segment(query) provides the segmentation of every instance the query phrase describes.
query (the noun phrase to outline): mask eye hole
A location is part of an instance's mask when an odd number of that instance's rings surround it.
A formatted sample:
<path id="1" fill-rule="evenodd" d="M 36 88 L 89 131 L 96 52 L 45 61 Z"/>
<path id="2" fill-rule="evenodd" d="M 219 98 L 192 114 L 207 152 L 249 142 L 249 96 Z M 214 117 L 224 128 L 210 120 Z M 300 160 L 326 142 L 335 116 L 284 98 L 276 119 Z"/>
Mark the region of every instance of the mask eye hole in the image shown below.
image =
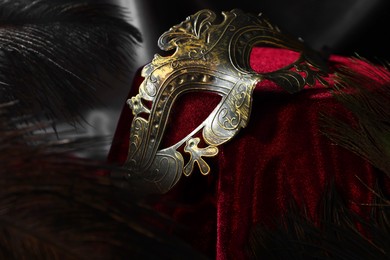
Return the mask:
<path id="1" fill-rule="evenodd" d="M 282 69 L 287 66 L 290 65 L 299 59 L 300 53 L 292 50 L 282 48 L 270 47 L 262 47 L 258 46 L 252 48 L 250 56 L 250 65 L 251 69 L 258 73 L 268 73 L 276 71 Z"/>
<path id="2" fill-rule="evenodd" d="M 180 96 L 174 103 L 169 116 L 169 120 L 166 127 L 163 140 L 161 141 L 159 149 L 167 148 L 179 142 L 199 126 L 211 113 L 218 105 L 222 98 L 221 96 L 215 93 L 208 92 L 202 91 L 204 92 L 188 92 Z"/>

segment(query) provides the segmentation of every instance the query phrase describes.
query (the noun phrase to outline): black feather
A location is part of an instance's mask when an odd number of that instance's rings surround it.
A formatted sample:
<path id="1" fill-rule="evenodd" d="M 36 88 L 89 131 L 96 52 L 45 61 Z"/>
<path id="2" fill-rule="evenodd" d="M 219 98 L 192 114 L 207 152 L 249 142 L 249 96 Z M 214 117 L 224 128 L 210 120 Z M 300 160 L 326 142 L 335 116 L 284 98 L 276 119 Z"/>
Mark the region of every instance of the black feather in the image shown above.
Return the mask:
<path id="1" fill-rule="evenodd" d="M 100 137 L 81 137 L 74 135 L 67 139 L 58 137 L 46 127 L 53 123 L 76 122 L 82 108 L 93 107 L 97 104 L 96 89 L 110 86 L 104 77 L 105 73 L 118 77 L 127 74 L 131 68 L 135 45 L 142 41 L 138 30 L 126 21 L 123 10 L 109 1 L 10 0 L 0 2 L 0 240 L 0 259 L 181 259 L 185 258 L 204 259 L 202 255 L 182 241 L 163 231 L 161 226 L 174 224 L 170 219 L 154 210 L 148 203 L 149 198 L 141 197 L 112 185 L 107 171 L 112 168 L 100 159 L 78 157 L 78 153 L 90 149 L 98 149 L 108 141 Z"/>
<path id="2" fill-rule="evenodd" d="M 96 90 L 103 87 L 107 88 L 112 87 L 104 75 L 109 73 L 116 77 L 122 77 L 130 71 L 135 53 L 135 46 L 142 41 L 141 35 L 138 29 L 129 23 L 124 10 L 110 1 L 74 0 L 67 1 L 61 0 L 1 0 L 0 5 L 0 102 L 4 103 L 9 101 L 18 100 L 18 106 L 26 111 L 34 111 L 34 115 L 40 113 L 51 119 L 58 118 L 73 122 L 81 115 L 81 110 L 85 108 L 94 108 L 101 101 L 97 98 Z"/>
<path id="3" fill-rule="evenodd" d="M 19 121 L 16 103 L 0 105 L 0 259 L 148 259 L 205 259 L 207 258 L 178 238 L 166 232 L 165 226 L 176 227 L 174 222 L 153 208 L 150 204 L 152 197 L 143 197 L 116 187 L 111 182 L 106 170 L 113 170 L 105 162 L 93 159 L 85 159 L 75 156 L 75 152 L 88 148 L 99 149 L 99 137 L 64 139 L 51 138 L 50 133 L 37 132 L 45 123 L 34 120 L 26 125 L 33 117 L 25 117 Z"/>
<path id="4" fill-rule="evenodd" d="M 335 143 L 357 154 L 368 161 L 376 167 L 390 176 L 390 72 L 387 66 L 375 65 L 361 58 L 354 58 L 355 63 L 359 64 L 359 70 L 344 66 L 337 69 L 336 74 L 336 83 L 332 89 L 335 99 L 339 101 L 345 109 L 344 111 L 328 111 L 321 114 L 321 129 L 322 133 Z M 354 123 L 347 118 L 352 116 Z M 348 115 L 346 118 L 345 111 L 347 111 Z"/>
<path id="5" fill-rule="evenodd" d="M 248 259 L 340 259 L 340 260 L 390 259 L 390 221 L 390 201 L 381 196 L 376 196 L 375 201 L 372 205 L 365 205 L 372 209 L 372 216 L 367 219 L 360 216 L 348 207 L 346 202 L 336 188 L 335 184 L 330 182 L 322 198 L 323 200 L 319 207 L 317 216 L 309 217 L 302 208 L 298 207 L 294 201 L 283 215 L 275 219 L 274 226 L 256 224 L 251 231 L 248 243 Z M 380 194 L 380 189 L 374 192 Z"/>

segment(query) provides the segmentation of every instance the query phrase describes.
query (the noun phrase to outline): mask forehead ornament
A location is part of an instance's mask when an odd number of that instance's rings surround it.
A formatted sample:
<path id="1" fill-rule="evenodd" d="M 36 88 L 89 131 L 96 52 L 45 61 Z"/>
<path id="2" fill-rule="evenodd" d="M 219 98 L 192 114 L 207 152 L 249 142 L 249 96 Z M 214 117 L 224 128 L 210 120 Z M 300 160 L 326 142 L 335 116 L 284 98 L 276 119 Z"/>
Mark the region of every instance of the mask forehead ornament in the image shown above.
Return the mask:
<path id="1" fill-rule="evenodd" d="M 189 176 L 197 166 L 202 174 L 207 175 L 211 170 L 206 158 L 218 155 L 218 146 L 232 139 L 242 128 L 247 126 L 251 111 L 253 90 L 259 82 L 265 79 L 273 81 L 290 93 L 298 92 L 307 85 L 312 86 L 317 80 L 325 84 L 325 66 L 318 54 L 307 49 L 302 42 L 282 33 L 266 19 L 262 17 L 244 13 L 240 10 L 235 9 L 229 12 L 222 12 L 223 18 L 221 22 L 217 22 L 216 14 L 209 10 L 202 10 L 193 15 L 160 36 L 158 44 L 163 51 L 175 51 L 172 55 L 164 57 L 156 54 L 153 60 L 142 69 L 144 80 L 140 86 L 138 94 L 127 101 L 134 115 L 130 131 L 128 156 L 122 170 L 113 171 L 111 177 L 124 179 L 126 184 L 146 192 L 164 193 L 170 190 L 183 175 Z M 221 101 L 206 119 L 188 135 L 172 146 L 160 150 L 160 145 L 169 120 L 171 108 L 178 97 L 189 92 L 212 92 L 221 96 Z M 252 47 L 261 45 L 285 48 L 299 52 L 300 56 L 295 62 L 275 71 L 266 73 L 257 73 L 251 69 L 249 62 Z M 186 162 L 182 153 L 187 153 L 189 158 Z M 205 145 L 199 146 L 201 140 Z"/>

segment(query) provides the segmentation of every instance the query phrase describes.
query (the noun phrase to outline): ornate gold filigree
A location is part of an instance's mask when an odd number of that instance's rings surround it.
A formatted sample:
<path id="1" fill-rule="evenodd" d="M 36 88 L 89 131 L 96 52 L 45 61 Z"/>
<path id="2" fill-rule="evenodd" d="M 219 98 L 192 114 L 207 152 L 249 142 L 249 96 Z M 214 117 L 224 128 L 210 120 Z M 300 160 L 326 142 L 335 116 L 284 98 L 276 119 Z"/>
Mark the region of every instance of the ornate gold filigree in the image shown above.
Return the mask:
<path id="1" fill-rule="evenodd" d="M 175 50 L 171 56 L 163 57 L 157 54 L 152 61 L 143 68 L 142 75 L 145 79 L 140 86 L 138 94 L 127 101 L 134 115 L 130 133 L 130 141 L 127 161 L 122 167 L 126 170 L 113 172 L 112 177 L 124 177 L 130 184 L 148 191 L 167 192 L 176 184 L 182 174 L 189 176 L 193 170 L 196 163 L 204 176 L 211 171 L 204 157 L 216 156 L 218 152 L 217 147 L 233 138 L 239 130 L 247 125 L 250 117 L 253 90 L 259 81 L 266 79 L 272 80 L 291 93 L 299 91 L 306 85 L 313 85 L 316 80 L 323 82 L 323 72 L 325 67 L 317 54 L 307 49 L 301 41 L 289 37 L 282 33 L 266 19 L 262 17 L 244 13 L 236 9 L 229 12 L 222 12 L 224 21 L 217 23 L 215 13 L 209 10 L 202 10 L 191 16 L 181 23 L 172 27 L 159 38 L 158 45 L 164 51 Z M 195 91 L 212 92 L 220 95 L 222 99 L 205 121 L 175 145 L 163 149 L 159 147 L 164 135 L 171 109 L 178 97 L 185 93 Z M 253 71 L 249 64 L 250 53 L 254 45 L 264 45 L 290 49 L 301 53 L 299 59 L 287 66 L 276 71 L 261 74 Z M 191 156 L 187 164 L 178 148 L 185 145 L 184 152 Z M 201 132 L 203 140 L 207 147 L 198 147 L 201 139 L 195 136 Z"/>

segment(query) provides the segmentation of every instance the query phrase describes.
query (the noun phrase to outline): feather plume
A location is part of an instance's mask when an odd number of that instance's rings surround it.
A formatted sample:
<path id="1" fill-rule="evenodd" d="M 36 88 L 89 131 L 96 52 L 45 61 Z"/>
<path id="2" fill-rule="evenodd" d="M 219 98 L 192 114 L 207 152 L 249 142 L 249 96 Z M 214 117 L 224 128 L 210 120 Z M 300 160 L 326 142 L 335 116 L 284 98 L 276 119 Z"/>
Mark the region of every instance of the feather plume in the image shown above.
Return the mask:
<path id="1" fill-rule="evenodd" d="M 13 124 L 19 119 L 15 116 L 16 104 L 8 103 L 0 106 L 0 162 L 2 166 L 0 170 L 0 259 L 128 259 L 133 257 L 137 259 L 205 259 L 207 258 L 179 239 L 162 229 L 166 226 L 174 227 L 175 223 L 167 217 L 154 210 L 150 203 L 153 198 L 142 196 L 118 188 L 110 182 L 109 175 L 105 174 L 105 170 L 111 170 L 111 166 L 97 160 L 76 157 L 74 153 L 92 145 L 96 150 L 100 141 L 97 137 L 66 139 L 52 139 L 50 133 L 36 132 L 41 126 L 35 120 L 28 124 Z M 25 117 L 21 122 L 27 122 Z"/>
<path id="2" fill-rule="evenodd" d="M 364 219 L 349 208 L 346 203 L 338 192 L 334 183 L 330 182 L 323 196 L 323 200 L 318 211 L 318 215 L 313 218 L 308 216 L 303 208 L 298 207 L 296 203 L 292 202 L 285 214 L 276 220 L 273 227 L 258 224 L 251 231 L 248 246 L 248 253 L 249 259 L 338 259 L 342 260 L 373 259 L 389 259 L 390 231 L 390 215 L 389 217 L 390 202 L 381 196 L 376 196 L 375 201 L 371 206 L 372 212 L 372 216 L 368 219 Z M 381 190 L 376 190 L 375 193 L 380 194 Z M 362 233 L 362 229 L 366 230 L 366 234 Z"/>
<path id="3" fill-rule="evenodd" d="M 390 71 L 386 65 L 375 65 L 360 57 L 353 60 L 359 65 L 359 69 L 342 66 L 336 70 L 336 82 L 332 90 L 334 94 L 335 99 L 339 101 L 354 120 L 355 124 L 348 121 L 341 111 L 331 111 L 321 114 L 322 133 L 335 143 L 357 154 L 371 163 L 390 177 Z"/>
<path id="4" fill-rule="evenodd" d="M 142 39 L 138 29 L 126 22 L 123 10 L 109 1 L 75 0 L 64 1 L 56 0 L 2 0 L 0 4 L 0 202 L 0 259 L 147 259 L 204 259 L 206 258 L 184 242 L 165 231 L 164 225 L 175 226 L 173 221 L 153 209 L 149 202 L 154 198 L 139 196 L 112 184 L 108 174 L 112 167 L 99 159 L 78 157 L 78 153 L 90 149 L 99 149 L 109 141 L 101 137 L 81 137 L 75 134 L 65 139 L 48 129 L 50 125 L 77 122 L 81 109 L 88 106 L 93 107 L 99 102 L 95 94 L 96 89 L 110 85 L 102 75 L 107 73 L 116 77 L 125 75 L 131 67 L 134 48 Z"/>
<path id="5" fill-rule="evenodd" d="M 142 40 L 139 30 L 127 21 L 124 10 L 110 1 L 78 0 L 1 0 L 0 5 L 0 103 L 17 100 L 19 108 L 23 115 L 26 111 L 34 111 L 34 116 L 39 115 L 52 119 L 65 119 L 70 122 L 78 121 L 81 115 L 80 111 L 85 108 L 94 108 L 100 102 L 95 93 L 97 89 L 104 87 L 108 88 L 110 83 L 104 75 L 113 74 L 117 77 L 123 77 L 130 69 L 133 62 L 135 48 Z"/>

